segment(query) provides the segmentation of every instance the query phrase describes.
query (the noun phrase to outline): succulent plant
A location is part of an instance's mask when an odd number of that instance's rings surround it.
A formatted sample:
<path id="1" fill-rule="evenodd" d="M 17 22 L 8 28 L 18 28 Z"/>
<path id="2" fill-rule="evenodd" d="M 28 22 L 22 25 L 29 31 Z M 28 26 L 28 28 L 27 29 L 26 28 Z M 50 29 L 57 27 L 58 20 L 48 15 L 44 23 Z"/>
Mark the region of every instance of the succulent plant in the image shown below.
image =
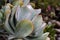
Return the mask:
<path id="1" fill-rule="evenodd" d="M 19 40 L 23 39 L 21 40 L 46 40 L 49 34 L 49 32 L 44 33 L 43 31 L 44 31 L 46 23 L 44 22 L 41 15 L 38 14 L 41 12 L 41 9 L 33 9 L 31 5 L 29 3 L 30 0 L 17 0 L 13 2 L 13 5 L 9 4 L 9 3 L 5 5 L 2 9 L 3 10 L 4 8 L 4 11 L 2 11 L 4 14 L 6 18 L 5 23 L 4 29 L 9 33 L 9 35 L 8 40 L 14 39 L 16 40 L 20 39 Z"/>

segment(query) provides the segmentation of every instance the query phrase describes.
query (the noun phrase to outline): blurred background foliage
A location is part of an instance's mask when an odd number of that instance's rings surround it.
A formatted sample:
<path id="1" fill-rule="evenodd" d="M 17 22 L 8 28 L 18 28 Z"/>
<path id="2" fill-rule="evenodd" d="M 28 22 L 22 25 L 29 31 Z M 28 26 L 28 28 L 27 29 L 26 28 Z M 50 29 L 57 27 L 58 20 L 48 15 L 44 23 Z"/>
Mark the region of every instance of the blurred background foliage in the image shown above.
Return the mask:
<path id="1" fill-rule="evenodd" d="M 55 37 L 56 30 L 55 32 L 54 28 L 55 24 L 50 24 L 52 25 L 47 25 L 46 30 L 45 28 L 44 32 L 50 32 L 49 38 L 50 36 L 51 39 L 49 40 L 56 40 Z"/>
<path id="2" fill-rule="evenodd" d="M 36 8 L 43 8 L 41 7 L 46 8 L 47 8 L 48 5 L 55 6 L 53 7 L 60 6 L 60 0 L 32 0 L 30 1 L 36 4 Z"/>
<path id="3" fill-rule="evenodd" d="M 60 0 L 29 0 L 36 5 L 35 8 L 47 8 L 48 5 L 55 6 L 53 7 L 60 6 Z M 10 1 L 11 2 L 13 0 L 0 0 L 0 6 L 5 4 L 6 2 Z"/>

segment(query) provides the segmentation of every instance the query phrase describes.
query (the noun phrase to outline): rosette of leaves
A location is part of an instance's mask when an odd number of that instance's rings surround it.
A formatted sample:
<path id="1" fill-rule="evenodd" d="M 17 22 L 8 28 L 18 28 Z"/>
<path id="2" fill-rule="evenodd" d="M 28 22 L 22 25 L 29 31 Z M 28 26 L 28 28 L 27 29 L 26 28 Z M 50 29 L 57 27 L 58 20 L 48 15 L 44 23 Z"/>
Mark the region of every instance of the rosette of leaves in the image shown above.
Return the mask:
<path id="1" fill-rule="evenodd" d="M 15 40 L 19 40 L 17 39 L 22 40 L 46 40 L 48 35 L 49 35 L 49 32 L 43 33 L 43 31 L 45 28 L 46 23 L 42 20 L 42 16 L 41 15 L 37 15 L 41 12 L 41 9 L 33 9 L 31 5 L 29 3 L 30 0 L 17 0 L 13 2 L 13 5 L 9 4 L 9 3 L 3 7 L 5 8 L 4 12 L 5 18 L 6 16 L 5 24 L 4 28 L 9 34 L 8 40 L 14 39 Z"/>

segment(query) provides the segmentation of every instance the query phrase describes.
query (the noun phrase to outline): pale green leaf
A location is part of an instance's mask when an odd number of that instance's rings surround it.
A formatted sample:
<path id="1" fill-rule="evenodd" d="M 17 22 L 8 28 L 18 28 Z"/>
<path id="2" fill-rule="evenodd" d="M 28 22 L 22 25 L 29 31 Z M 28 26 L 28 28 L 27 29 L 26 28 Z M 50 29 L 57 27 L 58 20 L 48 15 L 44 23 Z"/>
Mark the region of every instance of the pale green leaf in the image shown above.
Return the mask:
<path id="1" fill-rule="evenodd" d="M 46 23 L 44 23 L 41 15 L 39 15 L 35 17 L 32 21 L 34 25 L 34 30 L 35 36 L 41 36 L 43 33 L 44 28 L 45 28 Z"/>
<path id="2" fill-rule="evenodd" d="M 10 23 L 13 29 L 15 30 L 15 26 L 13 22 L 14 14 L 15 16 L 17 6 L 14 6 L 12 9 L 10 21 Z"/>
<path id="3" fill-rule="evenodd" d="M 47 32 L 43 34 L 40 38 L 42 40 L 46 40 L 49 34 L 49 32 Z"/>
<path id="4" fill-rule="evenodd" d="M 31 0 L 22 0 L 24 1 L 23 4 L 24 2 L 23 7 L 28 5 L 30 1 Z"/>
<path id="5" fill-rule="evenodd" d="M 46 33 L 42 34 L 43 35 L 34 39 L 29 39 L 32 40 L 46 40 L 49 34 L 47 31 Z"/>
<path id="6" fill-rule="evenodd" d="M 23 38 L 27 36 L 32 33 L 33 29 L 33 25 L 31 21 L 27 20 L 23 20 L 17 24 L 16 27 L 16 36 L 19 38 Z"/>
<path id="7" fill-rule="evenodd" d="M 27 5 L 27 7 L 20 8 L 22 7 L 18 6 L 17 9 L 16 13 L 15 17 L 16 15 L 16 20 L 19 21 L 24 20 L 22 19 L 27 19 L 32 20 L 35 16 L 39 14 L 40 9 L 38 10 L 34 10 L 31 5 Z"/>
<path id="8" fill-rule="evenodd" d="M 14 33 L 10 26 L 8 22 L 10 14 L 8 14 L 6 18 L 4 29 L 10 34 L 14 34 Z"/>

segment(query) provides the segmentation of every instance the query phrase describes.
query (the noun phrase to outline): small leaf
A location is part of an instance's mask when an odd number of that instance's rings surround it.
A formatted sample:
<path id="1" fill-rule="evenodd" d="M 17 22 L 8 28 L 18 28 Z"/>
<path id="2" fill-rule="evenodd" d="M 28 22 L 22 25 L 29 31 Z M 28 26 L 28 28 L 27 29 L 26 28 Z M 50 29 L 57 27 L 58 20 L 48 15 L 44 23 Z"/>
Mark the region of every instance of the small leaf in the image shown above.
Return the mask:
<path id="1" fill-rule="evenodd" d="M 41 34 L 43 35 L 34 39 L 29 39 L 32 40 L 46 40 L 48 35 L 50 34 L 47 32 L 43 34 Z"/>
<path id="2" fill-rule="evenodd" d="M 40 12 L 41 14 L 41 9 L 35 9 L 35 12 L 39 14 Z"/>
<path id="3" fill-rule="evenodd" d="M 30 1 L 31 0 L 23 0 L 24 2 L 24 3 L 23 7 L 28 5 Z"/>
<path id="4" fill-rule="evenodd" d="M 46 40 L 49 34 L 49 32 L 47 32 L 43 34 L 40 38 L 42 40 Z"/>
<path id="5" fill-rule="evenodd" d="M 50 40 L 50 38 L 48 36 L 46 40 Z"/>
<path id="6" fill-rule="evenodd" d="M 4 12 L 5 11 L 4 13 L 7 18 L 7 15 L 11 13 L 11 10 L 10 5 L 12 4 L 9 3 L 7 4 L 6 4 L 4 8 L 5 8 Z"/>

